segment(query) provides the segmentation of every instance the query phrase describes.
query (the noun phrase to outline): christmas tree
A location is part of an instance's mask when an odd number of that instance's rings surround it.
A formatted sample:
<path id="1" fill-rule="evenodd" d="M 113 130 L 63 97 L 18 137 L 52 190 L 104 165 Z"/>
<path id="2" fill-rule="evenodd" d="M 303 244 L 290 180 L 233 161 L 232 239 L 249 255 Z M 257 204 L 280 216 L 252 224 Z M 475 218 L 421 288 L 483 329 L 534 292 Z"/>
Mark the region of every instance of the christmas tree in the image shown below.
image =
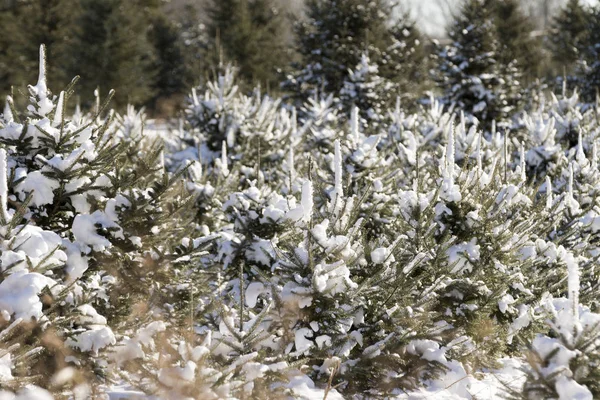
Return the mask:
<path id="1" fill-rule="evenodd" d="M 392 15 L 398 15 L 395 5 L 383 0 L 372 1 L 367 4 L 356 0 L 333 1 L 329 0 L 309 0 L 306 5 L 307 19 L 297 23 L 295 28 L 301 60 L 283 84 L 283 88 L 288 90 L 302 101 L 318 93 L 336 93 L 343 88 L 348 72 L 361 62 L 362 55 L 367 53 L 374 64 L 379 65 L 384 78 L 400 83 L 402 88 L 414 88 L 414 82 L 425 80 L 423 64 L 425 57 L 423 50 L 423 41 L 417 28 L 411 21 L 407 14 L 401 14 L 396 18 Z"/>
<path id="2" fill-rule="evenodd" d="M 520 72 L 517 63 L 500 64 L 498 59 L 499 45 L 491 2 L 481 0 L 468 0 L 462 5 L 461 13 L 448 31 L 453 43 L 441 49 L 437 56 L 439 71 L 432 71 L 439 86 L 444 92 L 445 103 L 452 104 L 478 119 L 484 128 L 489 129 L 493 120 L 503 124 L 510 124 L 510 118 L 518 107 L 520 94 L 512 89 L 519 84 Z"/>

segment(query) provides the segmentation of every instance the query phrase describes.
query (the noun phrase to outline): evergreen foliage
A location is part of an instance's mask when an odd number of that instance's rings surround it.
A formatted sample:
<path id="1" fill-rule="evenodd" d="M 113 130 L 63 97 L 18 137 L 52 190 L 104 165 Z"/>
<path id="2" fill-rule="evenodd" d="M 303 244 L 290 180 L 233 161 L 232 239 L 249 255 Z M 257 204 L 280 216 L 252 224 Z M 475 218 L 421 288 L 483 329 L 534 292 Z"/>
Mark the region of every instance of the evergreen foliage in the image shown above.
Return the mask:
<path id="1" fill-rule="evenodd" d="M 598 19 L 600 16 L 600 7 L 597 6 L 589 11 L 589 16 L 587 25 L 585 46 L 583 50 L 582 64 L 580 73 L 581 77 L 582 95 L 584 99 L 591 103 L 597 101 L 598 95 L 600 88 L 600 23 Z"/>
<path id="2" fill-rule="evenodd" d="M 140 105 L 151 99 L 154 94 L 153 82 L 155 73 L 152 69 L 155 55 L 146 34 L 147 21 L 136 2 L 124 2 L 113 0 L 94 1 L 90 0 L 82 0 L 78 3 L 81 9 L 74 27 L 73 54 L 78 55 L 70 60 L 67 71 L 72 77 L 81 70 L 82 82 L 81 89 L 83 104 L 90 104 L 94 99 L 90 95 L 101 81 L 104 88 L 119 87 L 115 94 L 115 103 L 121 107 L 129 103 Z"/>
<path id="3" fill-rule="evenodd" d="M 194 246 L 181 245 L 181 239 L 195 227 L 185 222 L 191 216 L 189 196 L 177 182 L 179 175 L 167 176 L 160 162 L 161 146 L 143 135 L 143 115 L 132 110 L 124 117 L 105 111 L 109 98 L 91 115 L 71 115 L 66 112 L 67 102 L 73 93 L 71 86 L 56 97 L 47 88 L 44 47 L 40 51 L 39 79 L 35 86 L 29 86 L 30 97 L 27 111 L 18 111 L 9 97 L 0 130 L 3 242 L 1 296 L 2 309 L 3 363 L 9 366 L 8 375 L 18 384 L 22 379 L 50 389 L 53 374 L 71 365 L 67 388 L 73 388 L 79 382 L 87 382 L 80 390 L 92 396 L 110 372 L 105 360 L 110 357 L 108 348 L 127 338 L 127 333 L 152 321 L 152 315 L 144 314 L 143 309 L 157 311 L 156 304 L 163 304 L 171 291 L 155 286 L 186 264 L 179 258 Z M 175 230 L 164 230 L 166 220 L 181 215 L 181 226 Z M 6 388 L 19 388 L 8 383 Z"/>
<path id="4" fill-rule="evenodd" d="M 519 0 L 502 0 L 495 3 L 494 17 L 499 45 L 498 54 L 498 62 L 505 65 L 509 64 L 515 60 L 522 71 L 525 83 L 530 83 L 542 75 L 543 64 L 546 56 L 543 51 L 541 37 L 531 37 L 534 30 L 534 24 L 529 17 L 523 14 Z"/>
<path id="5" fill-rule="evenodd" d="M 15 90 L 24 90 L 27 82 L 35 76 L 39 43 L 46 43 L 47 53 L 56 61 L 50 68 L 51 85 L 59 87 L 65 86 L 78 71 L 85 71 L 85 86 L 77 93 L 83 103 L 89 106 L 94 101 L 93 90 L 98 86 L 107 91 L 112 87 L 125 87 L 127 92 L 116 91 L 115 104 L 124 111 L 128 102 L 144 105 L 156 106 L 155 100 L 183 93 L 191 78 L 184 61 L 183 40 L 178 29 L 170 17 L 164 14 L 161 1 L 149 1 L 114 2 L 107 0 L 95 2 L 54 0 L 50 1 L 29 0 L 9 3 L 0 11 L 0 18 L 3 28 L 0 58 L 2 84 L 0 88 L 5 94 L 10 92 L 9 83 L 15 86 Z"/>
<path id="6" fill-rule="evenodd" d="M 349 75 L 348 71 L 360 63 L 362 55 L 366 53 L 375 65 L 379 65 L 383 77 L 401 84 L 400 88 L 408 92 L 412 89 L 422 89 L 415 82 L 425 82 L 424 53 L 424 44 L 417 27 L 406 14 L 395 17 L 397 7 L 385 0 L 377 0 L 366 3 L 355 0 L 334 1 L 330 0 L 311 0 L 306 3 L 306 20 L 297 23 L 295 28 L 299 52 L 301 59 L 296 68 L 282 85 L 302 100 L 321 92 L 326 93 L 337 92 L 342 88 Z"/>
<path id="7" fill-rule="evenodd" d="M 519 85 L 521 73 L 517 61 L 512 61 L 507 64 L 499 63 L 499 45 L 494 16 L 493 2 L 485 0 L 466 0 L 463 4 L 461 11 L 448 32 L 453 43 L 441 49 L 437 57 L 439 71 L 434 71 L 434 78 L 444 93 L 444 99 L 449 104 L 454 104 L 468 114 L 477 118 L 485 129 L 489 129 L 493 120 L 505 124 L 518 108 L 520 101 L 520 92 L 514 87 Z"/>
<path id="8" fill-rule="evenodd" d="M 581 58 L 587 42 L 588 28 L 589 20 L 591 16 L 589 11 L 580 0 L 569 0 L 565 6 L 555 18 L 552 25 L 551 33 L 548 37 L 549 43 L 552 53 L 553 60 L 558 70 L 556 72 L 560 75 L 565 74 L 569 77 L 576 72 L 577 67 L 577 63 Z"/>
<path id="9" fill-rule="evenodd" d="M 65 53 L 71 44 L 72 36 L 70 29 L 75 14 L 75 10 L 70 1 L 58 0 L 32 0 L 21 2 L 5 2 L 5 6 L 0 6 L 0 21 L 3 33 L 0 37 L 0 90 L 5 94 L 10 92 L 10 85 L 20 88 L 25 88 L 27 83 L 36 76 L 38 61 L 38 52 L 40 42 L 46 44 L 48 54 L 56 60 L 56 65 L 50 66 L 52 83 L 60 87 L 68 84 L 73 75 L 68 74 L 64 69 L 64 64 L 68 59 Z"/>
<path id="10" fill-rule="evenodd" d="M 210 18 L 208 26 L 208 34 L 212 42 L 212 68 L 218 67 L 222 61 L 232 63 L 239 68 L 241 75 L 246 82 L 253 86 L 257 84 L 269 87 L 275 87 L 278 80 L 279 70 L 286 67 L 289 59 L 289 52 L 286 48 L 286 32 L 284 28 L 284 16 L 281 10 L 273 0 L 211 0 L 208 5 L 207 12 Z"/>
<path id="11" fill-rule="evenodd" d="M 200 13 L 192 4 L 187 4 L 184 8 L 184 10 L 177 21 L 177 26 L 180 32 L 181 46 L 184 59 L 183 63 L 185 67 L 186 74 L 183 78 L 186 85 L 186 89 L 199 84 L 199 80 L 204 78 L 208 79 L 210 75 L 207 66 L 207 60 L 211 59 L 210 51 L 215 51 L 211 47 L 207 26 L 200 21 Z"/>
<path id="12" fill-rule="evenodd" d="M 153 70 L 157 71 L 155 80 L 152 87 L 156 94 L 154 100 L 155 104 L 158 99 L 184 93 L 188 83 L 190 71 L 188 71 L 189 67 L 185 60 L 185 51 L 189 51 L 185 45 L 178 27 L 173 20 L 168 17 L 160 8 L 159 4 L 152 7 L 147 7 L 148 19 L 151 25 L 148 35 L 155 53 L 155 63 L 153 66 Z"/>

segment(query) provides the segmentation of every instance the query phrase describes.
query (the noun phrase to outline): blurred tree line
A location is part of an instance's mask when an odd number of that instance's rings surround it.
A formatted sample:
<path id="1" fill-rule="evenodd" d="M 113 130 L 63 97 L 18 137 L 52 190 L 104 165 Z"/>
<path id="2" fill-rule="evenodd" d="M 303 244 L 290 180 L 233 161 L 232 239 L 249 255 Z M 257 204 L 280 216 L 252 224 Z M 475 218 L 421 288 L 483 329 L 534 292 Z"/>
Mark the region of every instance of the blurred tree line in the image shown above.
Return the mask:
<path id="1" fill-rule="evenodd" d="M 342 87 L 350 69 L 356 68 L 365 52 L 378 67 L 378 73 L 395 84 L 395 90 L 416 95 L 434 87 L 439 48 L 423 36 L 405 9 L 394 7 L 389 0 L 307 0 L 301 11 L 291 12 L 290 2 L 274 0 L 207 0 L 201 1 L 125 0 L 0 0 L 0 92 L 9 93 L 12 84 L 19 91 L 36 78 L 38 45 L 43 42 L 52 61 L 49 73 L 51 88 L 64 87 L 76 74 L 82 77 L 77 92 L 83 106 L 93 104 L 94 90 L 99 86 L 101 95 L 110 88 L 116 88 L 115 106 L 121 107 L 128 103 L 148 106 L 158 114 L 170 114 L 190 86 L 210 77 L 219 65 L 230 62 L 237 66 L 248 88 L 259 85 L 266 91 L 289 90 L 298 92 L 294 86 L 309 84 L 323 90 L 336 91 Z M 582 5 L 579 0 L 571 0 L 552 21 L 549 29 L 536 33 L 535 24 L 519 0 L 474 1 L 473 8 L 483 3 L 489 12 L 472 14 L 486 21 L 468 20 L 463 30 L 470 24 L 491 24 L 490 36 L 482 36 L 481 52 L 491 45 L 495 53 L 493 63 L 517 67 L 521 84 L 562 75 L 591 75 L 596 49 L 591 41 L 598 24 L 594 9 Z M 456 24 L 450 24 L 449 35 L 459 37 L 461 32 L 454 32 Z M 464 17 L 458 12 L 457 21 Z"/>
<path id="2" fill-rule="evenodd" d="M 52 61 L 49 76 L 51 87 L 64 87 L 76 75 L 82 76 L 77 90 L 82 106 L 93 104 L 94 90 L 100 86 L 100 95 L 113 87 L 117 91 L 113 103 L 120 108 L 128 103 L 148 106 L 155 111 L 168 113 L 173 105 L 181 103 L 181 97 L 191 85 L 206 77 L 223 61 L 232 62 L 238 66 L 247 82 L 254 84 L 274 85 L 280 70 L 290 63 L 289 36 L 285 32 L 286 17 L 272 0 L 219 0 L 203 2 L 200 6 L 194 1 L 174 5 L 162 0 L 0 0 L 0 92 L 7 94 L 15 84 L 15 90 L 21 90 L 34 79 L 37 73 L 37 58 L 39 43 L 45 43 L 48 56 Z"/>

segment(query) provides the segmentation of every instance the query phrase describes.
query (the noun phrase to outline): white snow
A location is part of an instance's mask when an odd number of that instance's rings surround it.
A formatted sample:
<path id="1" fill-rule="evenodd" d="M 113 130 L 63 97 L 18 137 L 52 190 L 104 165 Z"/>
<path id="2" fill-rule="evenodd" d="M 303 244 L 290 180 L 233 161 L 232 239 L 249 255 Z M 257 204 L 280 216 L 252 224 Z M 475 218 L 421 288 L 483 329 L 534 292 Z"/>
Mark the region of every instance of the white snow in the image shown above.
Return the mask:
<path id="1" fill-rule="evenodd" d="M 342 172 L 342 157 L 340 143 L 338 138 L 334 143 L 334 157 L 333 161 L 334 173 L 334 190 L 332 194 L 332 202 L 334 214 L 338 214 L 341 207 L 342 207 L 341 202 L 343 201 Z"/>
<path id="2" fill-rule="evenodd" d="M 470 242 L 466 242 L 450 247 L 447 251 L 449 265 L 452 266 L 451 273 L 462 273 L 471 271 L 475 262 L 479 260 L 480 254 L 480 248 L 476 241 L 476 238 L 472 238 Z"/>
<path id="3" fill-rule="evenodd" d="M 302 218 L 303 222 L 308 222 L 312 219 L 313 205 L 313 186 L 312 181 L 306 180 L 302 186 L 302 193 L 301 204 L 303 213 Z"/>
<path id="4" fill-rule="evenodd" d="M 7 157 L 6 150 L 2 148 L 0 151 L 0 220 L 5 222 L 9 220 L 7 204 L 8 194 L 7 173 L 8 175 Z"/>
<path id="5" fill-rule="evenodd" d="M 75 347 L 84 352 L 91 352 L 95 353 L 99 350 L 116 343 L 116 339 L 114 333 L 109 327 L 105 326 L 97 327 L 99 326 L 92 326 L 92 329 L 84 332 L 78 335 L 73 339 L 67 339 L 66 344 L 72 347 Z"/>
<path id="6" fill-rule="evenodd" d="M 27 319 L 39 319 L 43 316 L 42 307 L 43 306 L 38 296 L 45 287 L 51 288 L 57 283 L 53 280 L 36 272 L 30 273 L 23 271 L 17 271 L 7 276 L 0 284 L 0 310 L 6 311 L 16 319 L 20 318 Z"/>
<path id="7" fill-rule="evenodd" d="M 52 203 L 54 200 L 54 195 L 53 191 L 59 188 L 59 184 L 58 182 L 43 175 L 42 171 L 35 171 L 28 173 L 25 179 L 16 186 L 16 191 L 22 193 L 21 197 L 23 201 L 28 193 L 33 193 L 33 194 L 30 204 L 37 207 Z"/>
<path id="8" fill-rule="evenodd" d="M 252 282 L 247 286 L 245 295 L 246 305 L 251 308 L 254 308 L 256 305 L 258 297 L 260 294 L 264 293 L 265 289 L 264 285 L 260 282 Z"/>
<path id="9" fill-rule="evenodd" d="M 377 248 L 371 252 L 371 258 L 374 264 L 383 264 L 386 259 L 389 255 L 389 250 L 386 248 Z"/>
<path id="10" fill-rule="evenodd" d="M 102 236 L 97 233 L 98 228 L 96 224 L 103 228 L 116 228 L 120 229 L 118 225 L 109 218 L 108 215 L 99 210 L 90 215 L 86 215 L 80 214 L 75 217 L 72 228 L 74 236 L 77 242 L 91 247 L 97 251 L 102 251 L 111 246 L 111 242 L 106 237 Z"/>

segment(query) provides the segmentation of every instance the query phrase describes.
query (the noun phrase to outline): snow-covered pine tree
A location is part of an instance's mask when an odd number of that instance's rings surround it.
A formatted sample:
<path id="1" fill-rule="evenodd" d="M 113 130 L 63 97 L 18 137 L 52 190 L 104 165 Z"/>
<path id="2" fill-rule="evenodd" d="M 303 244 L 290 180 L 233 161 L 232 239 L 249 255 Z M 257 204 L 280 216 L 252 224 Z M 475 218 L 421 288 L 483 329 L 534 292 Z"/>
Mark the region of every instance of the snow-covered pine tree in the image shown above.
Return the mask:
<path id="1" fill-rule="evenodd" d="M 600 315 L 579 303 L 579 267 L 574 260 L 568 266 L 568 296 L 554 299 L 550 298 L 546 300 L 545 311 L 548 316 L 549 333 L 537 335 L 530 343 L 531 353 L 527 358 L 529 364 L 526 381 L 521 392 L 513 392 L 515 398 L 537 399 L 554 398 L 573 398 L 590 400 L 600 395 L 599 369 L 595 367 L 600 361 Z"/>
<path id="2" fill-rule="evenodd" d="M 404 89 L 413 88 L 415 83 L 427 81 L 422 71 L 424 58 L 423 43 L 417 28 L 410 20 L 408 15 L 397 12 L 396 3 L 385 0 L 371 1 L 367 3 L 357 0 L 311 0 L 306 3 L 306 19 L 299 22 L 295 27 L 301 59 L 282 85 L 301 104 L 311 97 L 336 93 L 342 89 L 350 71 L 361 62 L 362 54 L 368 53 L 373 63 L 380 66 L 383 77 L 399 84 Z"/>
<path id="3" fill-rule="evenodd" d="M 380 75 L 394 82 L 398 87 L 396 94 L 400 96 L 406 105 L 412 107 L 415 102 L 421 98 L 426 90 L 432 89 L 432 82 L 429 77 L 430 56 L 428 58 L 428 48 L 430 44 L 427 39 L 421 32 L 416 22 L 406 10 L 401 10 L 402 4 L 398 3 L 398 8 L 393 12 L 401 16 L 391 25 L 390 32 L 392 40 L 381 54 L 381 58 L 377 63 L 379 67 Z"/>
<path id="4" fill-rule="evenodd" d="M 520 93 L 511 89 L 518 85 L 520 73 L 517 67 L 511 63 L 502 67 L 498 61 L 499 46 L 491 1 L 485 0 L 466 0 L 463 4 L 460 13 L 449 29 L 449 35 L 453 43 L 441 49 L 437 55 L 439 70 L 432 73 L 442 91 L 444 100 L 447 104 L 452 104 L 478 119 L 482 128 L 489 130 L 493 121 L 510 126 L 510 118 L 517 109 Z"/>
<path id="5" fill-rule="evenodd" d="M 187 88 L 197 85 L 200 78 L 208 79 L 210 77 L 205 74 L 199 74 L 198 71 L 205 70 L 207 66 L 206 63 L 209 58 L 208 54 L 211 50 L 210 39 L 207 26 L 200 21 L 200 12 L 191 4 L 184 5 L 184 12 L 179 15 L 179 20 L 178 25 L 181 44 L 187 72 L 185 83 Z"/>
<path id="6" fill-rule="evenodd" d="M 349 73 L 340 92 L 340 99 L 346 115 L 350 121 L 353 117 L 352 114 L 355 107 L 362 112 L 360 117 L 365 120 L 364 128 L 368 129 L 372 132 L 376 132 L 380 121 L 387 117 L 386 111 L 395 100 L 394 96 L 397 92 L 397 87 L 393 82 L 384 78 L 379 75 L 379 69 L 377 65 L 372 64 L 367 54 L 362 54 L 360 63 L 353 69 Z"/>
<path id="7" fill-rule="evenodd" d="M 244 87 L 252 87 L 258 84 L 268 88 L 277 86 L 281 68 L 286 68 L 290 57 L 290 53 L 287 41 L 288 33 L 285 22 L 285 4 L 272 0 L 212 0 L 205 3 L 204 11 L 209 15 L 207 27 L 212 52 L 207 53 L 208 59 L 207 65 L 212 68 L 217 68 L 224 62 L 232 64 L 239 68 L 240 82 Z"/>
<path id="8" fill-rule="evenodd" d="M 196 250 L 194 245 L 182 245 L 182 240 L 196 233 L 188 190 L 178 182 L 180 174 L 168 175 L 160 161 L 161 146 L 145 138 L 140 112 L 121 117 L 106 109 L 110 96 L 89 115 L 67 114 L 67 103 L 72 93 L 71 87 L 55 96 L 47 89 L 45 51 L 43 45 L 40 49 L 39 77 L 36 86 L 29 86 L 30 97 L 27 111 L 16 110 L 10 97 L 0 125 L 0 184 L 2 204 L 3 241 L 0 306 L 9 380 L 6 386 L 16 390 L 28 383 L 36 383 L 50 389 L 58 373 L 66 374 L 57 390 L 84 393 L 83 397 L 98 395 L 102 390 L 99 385 L 126 371 L 114 371 L 108 363 L 113 346 L 166 311 L 173 316 L 168 324 L 177 328 L 177 308 L 165 304 L 177 295 L 175 276 L 184 276 L 188 264 L 181 257 Z"/>
<path id="9" fill-rule="evenodd" d="M 249 96 L 242 94 L 237 84 L 236 70 L 229 65 L 212 81 L 205 86 L 201 86 L 192 90 L 186 110 L 185 130 L 179 146 L 180 152 L 171 157 L 176 168 L 190 159 L 199 161 L 205 169 L 205 174 L 213 174 L 218 167 L 223 178 L 227 178 L 233 185 L 232 190 L 239 190 L 241 185 L 256 179 L 261 180 L 285 181 L 286 173 L 280 167 L 287 158 L 291 147 L 291 134 L 297 129 L 296 112 L 283 107 L 280 100 L 263 95 L 258 88 Z M 228 189 L 218 183 L 217 187 L 225 193 Z M 239 178 L 228 178 L 230 171 Z"/>
<path id="10" fill-rule="evenodd" d="M 587 39 L 589 19 L 591 15 L 589 11 L 580 0 L 569 0 L 556 16 L 552 22 L 551 33 L 548 37 L 549 44 L 552 54 L 552 58 L 556 69 L 556 73 L 560 75 L 566 74 L 568 77 L 573 75 L 577 69 L 577 64 L 585 50 Z"/>

